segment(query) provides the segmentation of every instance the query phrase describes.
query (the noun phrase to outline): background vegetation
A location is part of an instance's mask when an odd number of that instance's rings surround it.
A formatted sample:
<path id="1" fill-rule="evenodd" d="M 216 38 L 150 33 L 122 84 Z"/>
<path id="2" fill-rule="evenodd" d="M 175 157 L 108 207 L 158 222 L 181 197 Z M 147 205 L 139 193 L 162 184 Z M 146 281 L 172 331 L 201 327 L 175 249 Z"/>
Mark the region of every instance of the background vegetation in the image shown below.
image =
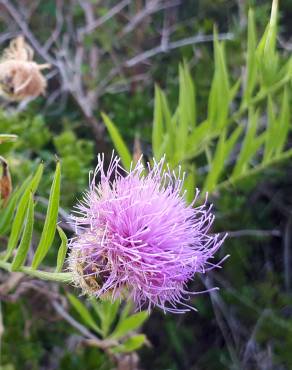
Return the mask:
<path id="1" fill-rule="evenodd" d="M 0 270 L 1 319 L 0 323 L 1 351 L 0 369 L 125 369 L 215 369 L 292 369 L 291 224 L 291 138 L 291 25 L 292 5 L 289 0 L 281 0 L 277 27 L 275 13 L 270 20 L 272 1 L 199 0 L 195 1 L 11 1 L 1 0 L 0 39 L 3 49 L 10 39 L 22 32 L 35 50 L 37 60 L 51 63 L 47 95 L 31 102 L 18 104 L 3 102 L 0 119 L 0 134 L 17 134 L 17 141 L 3 141 L 0 146 L 0 154 L 7 159 L 16 193 L 14 207 L 23 199 L 24 208 L 33 209 L 31 195 L 21 186 L 32 172 L 35 183 L 34 231 L 26 265 L 34 264 L 37 246 L 43 229 L 46 212 L 50 215 L 48 201 L 56 203 L 58 168 L 55 172 L 56 156 L 61 159 L 62 177 L 59 214 L 60 225 L 69 237 L 72 232 L 66 223 L 68 213 L 88 183 L 88 171 L 95 166 L 97 152 L 104 151 L 108 159 L 114 147 L 120 154 L 126 167 L 142 153 L 148 158 L 166 156 L 172 167 L 180 165 L 188 172 L 186 187 L 190 195 L 196 186 L 210 193 L 210 200 L 215 203 L 216 232 L 229 231 L 229 236 L 220 254 L 231 254 L 224 266 L 201 281 L 195 280 L 190 288 L 202 290 L 213 285 L 221 287 L 221 292 L 196 296 L 192 303 L 200 312 L 181 315 L 167 315 L 155 310 L 148 319 L 143 312 L 136 317 L 130 305 L 112 306 L 78 297 L 78 291 L 61 284 L 40 281 L 31 276 L 30 270 L 8 274 Z M 46 265 L 54 266 L 60 244 L 59 265 L 66 250 L 66 239 L 61 230 L 47 247 Z M 1 209 L 0 228 L 2 251 L 11 243 L 11 225 L 17 214 L 9 214 Z M 1 220 L 10 220 L 10 227 L 2 227 Z M 22 221 L 32 219 L 28 212 L 23 214 Z M 52 180 L 55 188 L 49 199 Z M 13 263 L 16 258 L 13 254 L 7 260 Z"/>

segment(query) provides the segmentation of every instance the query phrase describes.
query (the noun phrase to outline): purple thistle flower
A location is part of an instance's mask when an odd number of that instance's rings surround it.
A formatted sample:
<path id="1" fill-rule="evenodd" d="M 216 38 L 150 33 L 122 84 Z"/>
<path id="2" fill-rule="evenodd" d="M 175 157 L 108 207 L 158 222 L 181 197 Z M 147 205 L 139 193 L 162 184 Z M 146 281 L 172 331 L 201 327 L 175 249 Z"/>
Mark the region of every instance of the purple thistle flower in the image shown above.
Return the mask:
<path id="1" fill-rule="evenodd" d="M 203 273 L 219 265 L 210 262 L 214 254 L 221 245 L 225 237 L 207 234 L 215 219 L 206 203 L 197 207 L 193 207 L 199 192 L 189 206 L 184 199 L 183 189 L 184 175 L 173 173 L 166 164 L 164 158 L 159 162 L 154 162 L 152 168 L 148 162 L 145 169 L 141 159 L 128 173 L 121 167 L 119 157 L 112 158 L 108 171 L 104 172 L 104 157 L 99 156 L 97 166 L 84 199 L 78 206 L 74 222 L 76 233 L 70 244 L 69 268 L 73 274 L 76 285 L 80 286 L 85 293 L 99 297 L 110 297 L 114 299 L 121 297 L 132 298 L 138 310 L 147 305 L 149 310 L 155 305 L 168 312 L 184 312 L 192 308 L 185 303 L 190 294 L 198 294 L 186 290 L 187 283 L 197 273 Z M 95 179 L 100 175 L 100 183 L 96 186 Z M 182 304 L 185 308 L 177 308 L 177 304 Z"/>

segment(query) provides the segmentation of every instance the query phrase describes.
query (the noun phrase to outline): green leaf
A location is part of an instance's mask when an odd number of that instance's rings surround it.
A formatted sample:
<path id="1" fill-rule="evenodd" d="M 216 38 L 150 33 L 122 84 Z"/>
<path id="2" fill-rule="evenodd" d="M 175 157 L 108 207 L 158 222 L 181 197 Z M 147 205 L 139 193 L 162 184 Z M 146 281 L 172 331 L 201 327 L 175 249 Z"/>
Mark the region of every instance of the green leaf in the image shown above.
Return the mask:
<path id="1" fill-rule="evenodd" d="M 211 126 L 210 121 L 204 121 L 198 125 L 188 137 L 187 142 L 187 148 L 186 153 L 183 159 L 191 159 L 195 157 L 202 152 L 213 137 L 213 136 L 217 137 L 217 132 L 211 129 Z"/>
<path id="2" fill-rule="evenodd" d="M 140 334 L 133 336 L 128 339 L 122 344 L 112 349 L 112 352 L 115 353 L 125 353 L 134 351 L 138 349 L 144 344 L 146 340 L 146 336 L 143 334 Z"/>
<path id="3" fill-rule="evenodd" d="M 68 247 L 68 240 L 66 235 L 62 229 L 58 226 L 57 225 L 57 229 L 61 240 L 61 244 L 58 251 L 57 260 L 57 266 L 55 272 L 61 272 L 63 267 L 67 251 Z"/>
<path id="4" fill-rule="evenodd" d="M 28 253 L 32 238 L 34 219 L 34 206 L 33 197 L 31 193 L 28 204 L 26 219 L 26 222 L 21 240 L 16 254 L 12 263 L 11 270 L 13 271 L 17 271 L 24 263 L 26 259 Z"/>
<path id="5" fill-rule="evenodd" d="M 60 162 L 57 162 L 55 174 L 51 188 L 46 217 L 43 229 L 40 240 L 33 259 L 32 264 L 32 268 L 36 269 L 45 257 L 54 239 L 56 228 L 58 216 L 59 205 L 60 193 L 61 173 L 61 169 Z"/>
<path id="6" fill-rule="evenodd" d="M 17 135 L 9 134 L 0 134 L 0 144 L 4 143 L 5 142 L 12 142 L 16 141 L 18 137 Z"/>
<path id="7" fill-rule="evenodd" d="M 16 191 L 14 191 L 8 202 L 7 206 L 1 211 L 0 216 L 0 235 L 2 235 L 6 233 L 9 229 L 11 225 L 14 214 L 15 209 L 18 203 L 19 199 L 28 185 L 31 179 L 31 175 L 30 177 L 28 177 Z"/>
<path id="8" fill-rule="evenodd" d="M 116 319 L 120 306 L 120 302 L 118 300 L 112 301 L 106 299 L 102 300 L 99 300 L 98 303 L 94 297 L 91 301 L 93 307 L 95 311 L 98 315 L 100 319 L 100 323 L 102 335 L 103 337 L 107 337 L 110 331 L 111 327 L 113 323 Z"/>
<path id="9" fill-rule="evenodd" d="M 118 339 L 124 336 L 129 332 L 134 330 L 140 327 L 148 317 L 148 312 L 146 311 L 142 311 L 140 312 L 135 314 L 131 316 L 126 318 L 118 323 L 117 327 L 115 329 L 111 335 L 110 338 L 114 339 Z"/>
<path id="10" fill-rule="evenodd" d="M 238 139 L 240 134 L 242 131 L 242 127 L 238 126 L 232 133 L 228 139 L 226 139 L 226 132 L 223 131 L 219 138 L 216 148 L 214 156 L 212 161 L 210 167 L 204 186 L 204 191 L 209 192 L 213 191 L 218 183 L 220 176 L 226 165 L 226 162 L 235 144 Z"/>
<path id="11" fill-rule="evenodd" d="M 23 194 L 20 199 L 15 216 L 13 222 L 11 231 L 8 243 L 7 250 L 5 257 L 6 262 L 10 257 L 17 244 L 21 231 L 23 227 L 25 215 L 27 210 L 27 206 L 32 192 L 34 194 L 38 186 L 42 176 L 43 170 L 43 164 L 40 164 L 35 174 L 29 183 Z"/>
<path id="12" fill-rule="evenodd" d="M 85 324 L 90 328 L 95 331 L 99 334 L 101 334 L 101 330 L 96 323 L 96 322 L 87 308 L 80 300 L 71 294 L 67 294 L 68 298 L 70 302 L 73 307 L 78 313 L 82 319 Z"/>
<path id="13" fill-rule="evenodd" d="M 275 153 L 277 157 L 280 156 L 283 151 L 285 144 L 287 140 L 290 127 L 290 114 L 289 95 L 289 91 L 287 87 L 285 87 L 283 95 L 282 100 L 280 111 L 280 115 L 279 119 L 277 123 L 277 131 L 278 129 L 277 138 L 277 143 Z"/>
<path id="14" fill-rule="evenodd" d="M 189 171 L 184 183 L 184 188 L 186 191 L 186 199 L 189 204 L 193 201 L 195 193 L 195 168 L 196 167 L 192 166 Z"/>
<path id="15" fill-rule="evenodd" d="M 266 163 L 272 159 L 274 152 L 276 148 L 276 144 L 278 137 L 278 130 L 276 118 L 273 103 L 272 97 L 270 95 L 268 98 L 268 124 L 266 130 L 266 137 L 264 153 L 263 159 L 263 163 Z"/>
<path id="16" fill-rule="evenodd" d="M 265 87 L 268 87 L 272 85 L 279 79 L 277 75 L 279 58 L 278 54 L 276 50 L 277 30 L 277 22 L 278 4 L 278 0 L 273 0 L 270 20 L 256 50 L 256 54 L 257 62 L 259 66 L 259 70 L 261 73 L 262 78 L 262 82 Z"/>
<path id="17" fill-rule="evenodd" d="M 246 133 L 244 137 L 241 149 L 237 159 L 236 164 L 232 173 L 232 177 L 237 177 L 246 171 L 249 163 L 251 159 L 256 152 L 263 143 L 266 134 L 260 136 L 261 138 L 260 140 L 256 139 L 257 124 L 259 117 L 259 111 L 255 112 L 253 108 L 249 109 L 248 125 Z"/>
<path id="18" fill-rule="evenodd" d="M 161 151 L 161 147 L 163 139 L 164 132 L 163 123 L 163 115 L 161 97 L 160 89 L 156 85 L 155 88 L 155 95 L 154 112 L 154 116 L 152 134 L 152 147 L 154 156 L 158 161 L 161 157 L 160 155 Z"/>
<path id="19" fill-rule="evenodd" d="M 247 62 L 246 81 L 245 86 L 244 97 L 243 101 L 247 101 L 251 98 L 255 85 L 257 77 L 256 51 L 256 46 L 257 40 L 255 24 L 254 17 L 254 13 L 252 9 L 249 9 L 248 18 L 248 32 L 247 55 Z"/>
<path id="20" fill-rule="evenodd" d="M 194 82 L 191 76 L 189 68 L 186 61 L 184 61 L 182 70 L 183 76 L 183 86 L 185 90 L 184 98 L 186 99 L 186 106 L 189 125 L 196 126 L 196 120 L 197 122 L 196 113 L 196 91 Z"/>
<path id="21" fill-rule="evenodd" d="M 129 150 L 128 149 L 120 134 L 114 124 L 110 119 L 105 113 L 101 113 L 104 122 L 107 128 L 115 147 L 120 157 L 125 168 L 125 169 L 129 170 L 131 166 L 132 161 L 132 157 Z"/>
<path id="22" fill-rule="evenodd" d="M 188 70 L 187 63 L 179 66 L 179 95 L 178 118 L 178 123 L 176 131 L 176 155 L 178 159 L 184 156 L 186 150 L 187 140 L 188 135 L 191 127 L 194 127 L 196 123 L 195 91 L 194 85 Z"/>
<path id="23" fill-rule="evenodd" d="M 227 118 L 229 113 L 229 106 L 231 94 L 230 90 L 228 73 L 227 69 L 223 43 L 219 43 L 218 39 L 218 35 L 216 29 L 214 29 L 214 51 L 215 67 L 214 74 L 209 96 L 208 107 L 208 120 L 214 128 L 221 129 L 225 127 L 228 122 Z"/>

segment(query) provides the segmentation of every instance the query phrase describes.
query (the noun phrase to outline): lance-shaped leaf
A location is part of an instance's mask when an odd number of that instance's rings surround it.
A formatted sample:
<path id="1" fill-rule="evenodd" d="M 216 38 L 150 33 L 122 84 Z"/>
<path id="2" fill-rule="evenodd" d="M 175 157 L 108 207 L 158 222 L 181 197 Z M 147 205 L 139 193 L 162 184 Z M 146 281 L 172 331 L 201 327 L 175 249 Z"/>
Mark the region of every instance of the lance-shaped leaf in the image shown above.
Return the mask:
<path id="1" fill-rule="evenodd" d="M 263 159 L 263 163 L 266 163 L 265 164 L 271 160 L 275 151 L 278 138 L 278 127 L 275 113 L 274 108 L 273 99 L 270 95 L 268 98 L 268 104 L 267 108 L 268 116 L 268 124 L 266 130 L 266 136 L 264 154 Z"/>
<path id="2" fill-rule="evenodd" d="M 282 102 L 280 112 L 281 112 L 278 120 L 277 127 L 277 141 L 275 153 L 277 157 L 280 156 L 283 151 L 284 147 L 286 143 L 290 127 L 290 114 L 289 95 L 289 91 L 287 87 L 285 87 L 284 92 L 282 98 Z"/>
<path id="3" fill-rule="evenodd" d="M 176 138 L 177 142 L 176 153 L 177 157 L 180 158 L 185 154 L 187 142 L 187 138 L 189 133 L 190 128 L 195 126 L 196 122 L 195 92 L 195 88 L 186 64 L 179 66 L 179 96 L 178 119 L 178 123 L 176 133 Z"/>
<path id="4" fill-rule="evenodd" d="M 16 141 L 18 136 L 13 134 L 0 134 L 0 144 L 1 144 L 5 142 L 12 142 Z"/>
<path id="5" fill-rule="evenodd" d="M 227 140 L 226 137 L 226 133 L 222 132 L 221 136 L 220 136 L 218 141 L 213 159 L 211 161 L 210 167 L 204 186 L 204 191 L 209 192 L 213 191 L 218 183 L 220 176 L 222 173 L 232 149 L 237 141 L 241 132 L 242 132 L 242 128 L 239 126 L 231 134 Z"/>
<path id="6" fill-rule="evenodd" d="M 255 85 L 257 77 L 256 74 L 257 70 L 256 57 L 256 46 L 257 40 L 255 24 L 254 17 L 254 13 L 252 9 L 250 9 L 248 15 L 248 32 L 247 55 L 247 66 L 245 86 L 244 97 L 243 101 L 246 102 L 251 98 Z"/>
<path id="7" fill-rule="evenodd" d="M 143 334 L 139 334 L 133 336 L 128 339 L 122 344 L 118 346 L 113 348 L 111 351 L 114 353 L 125 353 L 134 351 L 138 349 L 144 344 L 146 340 L 146 336 Z"/>
<path id="8" fill-rule="evenodd" d="M 103 337 L 107 337 L 111 329 L 112 324 L 116 320 L 120 306 L 120 302 L 117 300 L 113 301 L 107 300 L 101 300 L 97 301 L 94 297 L 91 301 L 92 306 L 99 317 L 100 319 L 100 323 L 102 335 Z"/>
<path id="9" fill-rule="evenodd" d="M 28 253 L 32 238 L 34 219 L 34 206 L 33 197 L 31 193 L 28 204 L 28 205 L 25 225 L 20 243 L 16 254 L 13 260 L 11 268 L 12 271 L 17 271 L 24 263 L 26 259 Z"/>
<path id="10" fill-rule="evenodd" d="M 153 123 L 152 136 L 152 143 L 153 153 L 156 159 L 159 160 L 160 158 L 161 146 L 163 139 L 164 134 L 163 119 L 163 113 L 162 109 L 161 96 L 159 88 L 156 85 L 155 90 L 155 94 L 154 115 Z"/>
<path id="11" fill-rule="evenodd" d="M 63 267 L 67 251 L 68 247 L 68 240 L 66 235 L 62 229 L 58 226 L 57 225 L 57 229 L 61 240 L 61 244 L 58 251 L 57 260 L 57 266 L 55 272 L 61 272 Z"/>
<path id="12" fill-rule="evenodd" d="M 130 169 L 131 164 L 132 162 L 132 158 L 131 154 L 121 136 L 118 130 L 114 124 L 110 119 L 105 113 L 101 113 L 105 125 L 106 125 L 107 128 L 111 138 L 118 153 L 121 158 L 123 164 L 126 169 Z"/>
<path id="13" fill-rule="evenodd" d="M 43 171 L 43 164 L 40 164 L 35 174 L 29 183 L 23 194 L 20 199 L 15 216 L 13 222 L 11 231 L 8 243 L 7 250 L 5 257 L 5 262 L 9 259 L 18 242 L 21 231 L 23 227 L 25 215 L 27 210 L 27 206 L 32 192 L 34 194 L 38 187 Z"/>
<path id="14" fill-rule="evenodd" d="M 248 121 L 248 125 L 243 141 L 240 153 L 239 153 L 234 169 L 232 173 L 232 178 L 236 178 L 242 174 L 246 171 L 251 160 L 251 159 L 259 148 L 263 143 L 265 137 L 265 133 L 256 138 L 257 129 L 257 125 L 259 117 L 259 111 L 255 112 L 253 108 L 250 108 L 249 113 Z"/>
<path id="15" fill-rule="evenodd" d="M 129 332 L 135 330 L 141 326 L 147 318 L 148 316 L 148 312 L 146 311 L 141 311 L 124 319 L 120 321 L 115 329 L 111 335 L 110 338 L 114 339 L 118 339 L 124 336 Z"/>
<path id="16" fill-rule="evenodd" d="M 29 183 L 31 180 L 31 176 L 27 178 L 26 179 L 18 189 L 13 192 L 11 196 L 5 209 L 1 210 L 0 215 L 0 235 L 4 234 L 8 231 L 11 226 L 12 221 L 14 214 L 15 209 L 21 196 L 27 187 Z"/>
<path id="17" fill-rule="evenodd" d="M 101 330 L 98 326 L 95 320 L 92 316 L 90 312 L 84 304 L 77 298 L 71 294 L 67 294 L 70 302 L 73 307 L 78 313 L 80 316 L 82 320 L 87 326 L 95 331 L 100 334 L 101 334 Z"/>
<path id="18" fill-rule="evenodd" d="M 45 257 L 46 256 L 53 241 L 55 234 L 57 222 L 59 206 L 60 192 L 61 173 L 61 169 L 60 162 L 58 162 L 56 168 L 55 174 L 51 188 L 50 193 L 47 212 L 43 229 L 40 240 L 33 259 L 32 264 L 32 268 L 36 269 Z"/>
<path id="19" fill-rule="evenodd" d="M 229 113 L 230 93 L 230 87 L 228 74 L 224 50 L 224 44 L 219 42 L 217 32 L 215 28 L 214 33 L 214 51 L 215 67 L 214 74 L 210 92 L 209 96 L 208 107 L 208 121 L 210 121 L 213 127 L 217 129 L 222 129 L 228 122 L 227 118 Z"/>

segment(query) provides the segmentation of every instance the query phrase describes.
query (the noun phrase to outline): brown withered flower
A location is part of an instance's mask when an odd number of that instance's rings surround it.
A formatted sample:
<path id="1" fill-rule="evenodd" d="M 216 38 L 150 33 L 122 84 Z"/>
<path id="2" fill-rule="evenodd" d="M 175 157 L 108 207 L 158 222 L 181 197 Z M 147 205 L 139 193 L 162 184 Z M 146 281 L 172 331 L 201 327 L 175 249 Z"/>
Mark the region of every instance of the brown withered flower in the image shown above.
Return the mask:
<path id="1" fill-rule="evenodd" d="M 40 71 L 47 68 L 51 68 L 49 64 L 38 64 L 33 61 L 34 52 L 31 47 L 27 44 L 22 36 L 19 36 L 10 42 L 10 44 L 3 52 L 2 58 L 0 60 L 0 95 L 1 95 L 8 100 L 13 101 L 22 101 L 22 100 L 35 98 L 44 93 L 47 85 L 45 78 Z"/>
<path id="2" fill-rule="evenodd" d="M 0 178 L 0 192 L 1 206 L 5 206 L 7 203 L 10 195 L 12 191 L 12 185 L 10 173 L 7 161 L 1 156 L 0 157 L 0 163 L 2 166 L 2 174 Z"/>

